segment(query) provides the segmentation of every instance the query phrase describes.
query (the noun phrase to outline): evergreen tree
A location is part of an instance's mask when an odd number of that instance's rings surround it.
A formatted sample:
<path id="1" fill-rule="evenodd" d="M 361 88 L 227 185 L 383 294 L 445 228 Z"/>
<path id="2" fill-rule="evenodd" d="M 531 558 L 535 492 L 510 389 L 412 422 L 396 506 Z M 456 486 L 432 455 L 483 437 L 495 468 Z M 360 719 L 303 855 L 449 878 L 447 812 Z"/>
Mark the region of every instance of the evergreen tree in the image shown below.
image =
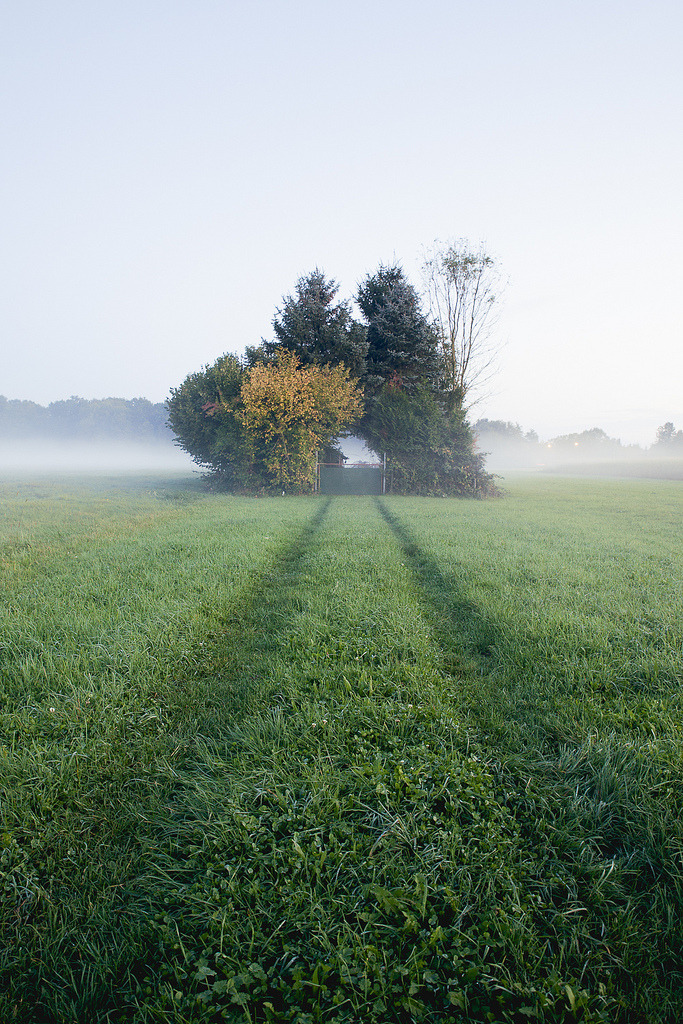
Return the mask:
<path id="1" fill-rule="evenodd" d="M 439 336 L 422 311 L 419 296 L 407 279 L 402 268 L 397 264 L 390 266 L 381 266 L 374 275 L 368 275 L 358 289 L 357 301 L 367 323 L 367 386 L 370 391 L 376 391 L 385 383 L 392 380 L 411 394 L 422 388 L 433 389 L 438 386 L 440 373 Z"/>
<path id="2" fill-rule="evenodd" d="M 492 476 L 485 471 L 483 455 L 476 451 L 473 434 L 461 410 L 447 411 L 435 393 L 425 387 L 410 393 L 390 381 L 373 399 L 370 413 L 363 419 L 363 436 L 373 451 L 386 453 L 389 474 L 388 487 L 394 493 L 414 494 L 482 496 L 497 493 Z"/>
<path id="3" fill-rule="evenodd" d="M 367 373 L 365 378 L 366 408 L 361 427 L 362 436 L 373 450 L 387 455 L 391 490 L 398 493 L 449 494 L 485 494 L 494 492 L 493 478 L 485 472 L 483 458 L 476 450 L 472 431 L 452 392 L 443 388 L 443 367 L 438 330 L 423 313 L 419 296 L 399 265 L 381 266 L 374 275 L 369 275 L 359 287 L 357 301 L 367 323 L 368 337 Z"/>
<path id="4" fill-rule="evenodd" d="M 340 286 L 333 280 L 328 280 L 320 269 L 316 268 L 312 273 L 297 280 L 295 295 L 285 298 L 273 321 L 277 342 L 263 342 L 260 349 L 250 351 L 253 357 L 272 359 L 281 347 L 297 355 L 303 367 L 311 363 L 337 365 L 341 362 L 356 379 L 364 374 L 367 345 L 365 328 L 353 319 L 349 302 L 334 302 Z"/>

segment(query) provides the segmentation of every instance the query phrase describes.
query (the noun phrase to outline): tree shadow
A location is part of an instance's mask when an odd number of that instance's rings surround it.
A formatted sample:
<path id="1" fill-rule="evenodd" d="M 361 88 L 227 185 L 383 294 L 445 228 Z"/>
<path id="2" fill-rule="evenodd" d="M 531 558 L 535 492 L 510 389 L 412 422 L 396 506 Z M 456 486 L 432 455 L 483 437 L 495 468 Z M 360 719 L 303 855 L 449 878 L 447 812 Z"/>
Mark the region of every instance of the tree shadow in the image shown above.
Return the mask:
<path id="1" fill-rule="evenodd" d="M 390 509 L 384 499 L 377 498 L 376 504 L 381 515 L 400 544 L 406 561 L 421 589 L 427 606 L 429 621 L 435 636 L 442 648 L 444 657 L 444 666 L 449 673 L 454 668 L 459 675 L 458 666 L 465 659 L 477 658 L 482 660 L 481 670 L 485 669 L 485 662 L 495 652 L 496 632 L 493 625 L 470 600 L 457 590 L 452 579 L 446 577 L 434 557 L 421 548 L 413 532 Z M 462 645 L 459 650 L 453 650 L 454 635 Z"/>
<path id="2" fill-rule="evenodd" d="M 305 563 L 329 510 L 332 499 L 328 498 L 321 503 L 312 517 L 294 537 L 283 544 L 266 565 L 256 570 L 252 581 L 220 616 L 221 636 L 214 639 L 208 671 L 215 688 L 212 696 L 207 694 L 206 713 L 198 724 L 198 731 L 218 737 L 246 715 L 255 711 L 257 706 L 278 699 L 277 689 L 270 677 L 270 669 L 281 646 L 282 637 L 301 610 L 305 597 L 302 587 Z"/>

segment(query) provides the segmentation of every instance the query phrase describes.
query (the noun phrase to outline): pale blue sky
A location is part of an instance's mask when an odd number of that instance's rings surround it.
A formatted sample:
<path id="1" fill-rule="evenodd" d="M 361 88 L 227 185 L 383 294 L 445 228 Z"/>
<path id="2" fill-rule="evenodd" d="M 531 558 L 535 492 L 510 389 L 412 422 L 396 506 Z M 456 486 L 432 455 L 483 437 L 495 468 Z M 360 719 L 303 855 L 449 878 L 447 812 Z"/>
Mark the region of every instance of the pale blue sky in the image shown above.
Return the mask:
<path id="1" fill-rule="evenodd" d="M 3 203 L 0 278 L 0 393 L 45 403 L 62 397 L 145 396 L 158 401 L 201 365 L 271 334 L 272 313 L 299 276 L 320 265 L 350 297 L 363 275 L 396 256 L 416 282 L 420 251 L 436 239 L 468 238 L 498 257 L 509 282 L 498 331 L 504 346 L 493 394 L 472 415 L 515 420 L 545 436 L 599 426 L 627 441 L 650 442 L 665 419 L 683 427 L 681 298 L 683 274 L 683 6 L 680 1 L 426 0 L 420 2 L 274 0 L 6 0 L 0 6 L 0 127 Z"/>

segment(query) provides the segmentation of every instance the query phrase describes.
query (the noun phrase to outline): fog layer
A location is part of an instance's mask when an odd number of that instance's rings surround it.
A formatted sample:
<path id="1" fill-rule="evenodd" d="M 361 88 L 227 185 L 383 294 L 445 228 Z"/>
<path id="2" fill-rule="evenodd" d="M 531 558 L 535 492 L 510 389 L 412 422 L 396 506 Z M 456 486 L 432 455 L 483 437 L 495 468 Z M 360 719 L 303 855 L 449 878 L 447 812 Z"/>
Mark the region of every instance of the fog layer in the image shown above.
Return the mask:
<path id="1" fill-rule="evenodd" d="M 153 470 L 191 471 L 197 468 L 187 454 L 170 443 L 144 443 L 93 441 L 8 440 L 3 438 L 0 442 L 0 474 L 7 475 L 45 473 L 118 473 Z"/>
<path id="2" fill-rule="evenodd" d="M 478 421 L 474 427 L 479 450 L 486 455 L 486 469 L 499 474 L 513 470 L 597 476 L 656 477 L 666 479 L 683 479 L 683 440 L 670 423 L 659 429 L 657 441 L 647 449 L 636 445 L 623 445 L 619 439 L 611 438 L 598 428 L 542 441 L 532 430 L 525 434 L 518 425 L 496 421 Z"/>

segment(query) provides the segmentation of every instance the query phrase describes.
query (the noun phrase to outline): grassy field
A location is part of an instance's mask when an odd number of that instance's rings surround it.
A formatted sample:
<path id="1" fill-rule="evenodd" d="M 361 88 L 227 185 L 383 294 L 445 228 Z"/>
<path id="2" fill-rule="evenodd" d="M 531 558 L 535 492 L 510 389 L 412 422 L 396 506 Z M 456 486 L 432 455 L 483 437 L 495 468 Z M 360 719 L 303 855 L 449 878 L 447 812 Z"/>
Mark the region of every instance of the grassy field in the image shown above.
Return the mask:
<path id="1" fill-rule="evenodd" d="M 683 1018 L 683 669 L 683 541 L 680 482 L 517 478 L 501 500 L 482 502 L 414 498 L 246 499 L 203 494 L 188 478 L 0 481 L 0 1022 L 160 1022 L 491 1021 L 676 1022 Z"/>
<path id="2" fill-rule="evenodd" d="M 565 475 L 615 478 L 638 478 L 666 480 L 683 480 L 683 457 L 658 457 L 649 455 L 641 458 L 628 457 L 612 460 L 605 459 L 582 463 L 578 459 L 562 464 L 546 465 L 542 471 L 555 475 Z"/>

